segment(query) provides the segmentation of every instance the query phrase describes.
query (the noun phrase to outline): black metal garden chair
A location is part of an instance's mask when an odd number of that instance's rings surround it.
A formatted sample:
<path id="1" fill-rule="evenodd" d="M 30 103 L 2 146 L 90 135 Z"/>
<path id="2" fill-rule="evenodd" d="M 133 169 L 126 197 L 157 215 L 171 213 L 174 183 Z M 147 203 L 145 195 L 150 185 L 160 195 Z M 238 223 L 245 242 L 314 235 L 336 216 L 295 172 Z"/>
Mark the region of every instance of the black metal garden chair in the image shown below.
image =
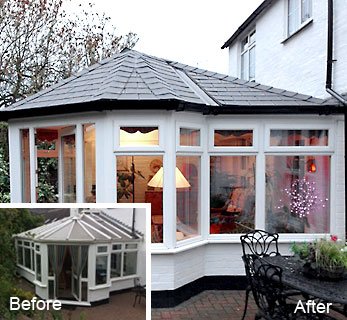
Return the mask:
<path id="1" fill-rule="evenodd" d="M 242 246 L 243 256 L 250 254 L 260 257 L 276 255 L 280 255 L 278 248 L 278 241 L 279 235 L 276 233 L 270 233 L 263 230 L 254 230 L 240 236 L 241 244 Z M 251 289 L 250 282 L 246 288 L 246 292 L 245 305 L 242 320 L 244 320 L 247 311 L 249 296 Z M 248 270 L 245 264 L 246 275 L 249 282 L 251 275 L 247 274 Z"/>
<path id="2" fill-rule="evenodd" d="M 266 256 L 279 255 L 278 245 L 278 241 L 279 235 L 276 233 L 270 233 L 266 231 L 262 230 L 253 230 L 239 237 L 242 245 L 243 255 L 248 254 L 252 254 L 256 255 L 260 257 Z"/>
<path id="3" fill-rule="evenodd" d="M 248 275 L 252 275 L 249 279 L 252 292 L 253 292 L 254 299 L 258 307 L 258 311 L 255 317 L 256 320 L 262 319 L 271 320 L 289 320 L 300 319 L 304 320 L 311 319 L 318 319 L 323 320 L 334 319 L 324 314 L 309 314 L 305 313 L 300 310 L 295 311 L 296 307 L 296 303 L 292 303 L 286 291 L 282 281 L 282 270 L 280 267 L 272 265 L 266 262 L 261 258 L 253 254 L 249 254 L 242 257 L 245 264 L 248 270 Z"/>
<path id="4" fill-rule="evenodd" d="M 141 299 L 142 297 L 146 298 L 146 287 L 145 285 L 141 285 L 140 282 L 139 278 L 135 278 L 134 281 L 134 286 L 133 291 L 135 294 L 135 299 L 133 305 L 134 308 L 138 299 L 138 301 L 139 305 L 141 303 Z"/>

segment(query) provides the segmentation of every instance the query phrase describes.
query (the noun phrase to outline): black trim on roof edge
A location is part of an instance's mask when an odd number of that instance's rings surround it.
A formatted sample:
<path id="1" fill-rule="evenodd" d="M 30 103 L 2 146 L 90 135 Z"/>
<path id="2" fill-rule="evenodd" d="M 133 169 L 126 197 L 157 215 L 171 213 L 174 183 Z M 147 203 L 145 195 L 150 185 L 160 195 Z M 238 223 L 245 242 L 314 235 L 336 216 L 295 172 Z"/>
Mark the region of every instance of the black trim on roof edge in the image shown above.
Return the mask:
<path id="1" fill-rule="evenodd" d="M 285 105 L 281 106 L 267 105 L 258 106 L 250 105 L 234 105 L 212 106 L 184 102 L 177 100 L 144 100 L 140 101 L 136 100 L 102 100 L 83 103 L 67 105 L 26 109 L 20 109 L 8 111 L 4 110 L 0 112 L 0 121 L 7 121 L 11 119 L 31 117 L 66 114 L 86 112 L 102 112 L 108 110 L 171 110 L 179 112 L 184 111 L 189 111 L 201 113 L 205 115 L 212 114 L 212 115 L 225 114 L 317 114 L 321 115 L 326 114 L 345 114 L 347 110 L 335 104 L 326 104 L 303 106 L 299 106 Z"/>
<path id="2" fill-rule="evenodd" d="M 233 34 L 223 45 L 221 48 L 222 49 L 229 47 L 244 30 L 261 14 L 273 1 L 274 0 L 266 0 L 260 4 L 257 8 L 241 25 Z"/>

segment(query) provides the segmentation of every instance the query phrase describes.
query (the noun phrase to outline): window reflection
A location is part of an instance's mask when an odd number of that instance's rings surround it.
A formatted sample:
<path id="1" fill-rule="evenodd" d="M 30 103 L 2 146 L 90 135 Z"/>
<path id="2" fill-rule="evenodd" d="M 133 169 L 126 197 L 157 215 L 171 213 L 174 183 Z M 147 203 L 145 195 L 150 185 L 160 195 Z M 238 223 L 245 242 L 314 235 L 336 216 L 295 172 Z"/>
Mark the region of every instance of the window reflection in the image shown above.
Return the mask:
<path id="1" fill-rule="evenodd" d="M 270 137 L 270 145 L 273 146 L 328 146 L 328 130 L 271 130 Z"/>
<path id="2" fill-rule="evenodd" d="M 253 131 L 251 130 L 215 130 L 214 133 L 214 146 L 219 147 L 240 147 L 252 146 L 253 144 Z"/>
<path id="3" fill-rule="evenodd" d="M 176 159 L 177 168 L 179 172 L 176 171 L 176 186 L 177 208 L 176 227 L 177 225 L 176 236 L 176 240 L 181 240 L 195 236 L 200 234 L 200 225 L 199 227 L 200 215 L 200 156 L 178 156 Z"/>
<path id="4" fill-rule="evenodd" d="M 212 156 L 210 159 L 210 233 L 218 234 L 219 233 L 244 233 L 254 228 L 255 204 L 255 156 Z"/>
<path id="5" fill-rule="evenodd" d="M 329 218 L 330 166 L 330 156 L 266 156 L 266 224 L 267 230 L 271 232 L 288 233 L 325 233 L 329 231 Z"/>

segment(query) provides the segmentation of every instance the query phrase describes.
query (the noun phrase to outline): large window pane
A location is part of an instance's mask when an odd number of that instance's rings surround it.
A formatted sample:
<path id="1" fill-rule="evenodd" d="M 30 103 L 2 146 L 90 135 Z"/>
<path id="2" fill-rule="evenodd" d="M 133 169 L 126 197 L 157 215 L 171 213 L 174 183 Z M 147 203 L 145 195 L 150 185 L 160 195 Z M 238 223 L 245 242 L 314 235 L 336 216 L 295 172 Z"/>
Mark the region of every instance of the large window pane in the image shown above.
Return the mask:
<path id="1" fill-rule="evenodd" d="M 21 167 L 22 173 L 22 201 L 27 203 L 31 202 L 31 198 L 30 195 L 31 191 L 30 168 L 30 157 L 29 136 L 29 129 L 22 129 L 20 130 L 21 134 L 21 140 L 22 162 L 22 169 Z"/>
<path id="2" fill-rule="evenodd" d="M 249 50 L 249 80 L 251 80 L 255 78 L 255 46 Z"/>
<path id="3" fill-rule="evenodd" d="M 210 159 L 210 233 L 244 233 L 254 228 L 255 210 L 255 166 L 256 156 L 212 156 Z"/>
<path id="4" fill-rule="evenodd" d="M 201 189 L 200 180 L 200 156 L 178 156 L 176 159 L 176 182 L 177 212 L 176 222 L 177 224 L 176 236 L 177 240 L 180 240 L 192 237 L 200 234 L 200 187 Z"/>
<path id="5" fill-rule="evenodd" d="M 107 280 L 107 266 L 108 256 L 96 256 L 96 266 L 95 281 L 96 285 L 106 284 Z"/>
<path id="6" fill-rule="evenodd" d="M 330 177 L 330 156 L 266 156 L 266 227 L 268 231 L 283 233 L 325 233 L 329 232 L 329 207 Z"/>
<path id="7" fill-rule="evenodd" d="M 123 276 L 135 275 L 137 270 L 137 252 L 124 252 L 124 257 L 123 272 Z"/>
<path id="8" fill-rule="evenodd" d="M 37 202 L 42 203 L 47 203 L 58 202 L 58 140 L 58 131 L 59 129 L 55 127 L 49 128 L 36 128 L 36 136 L 35 143 L 37 150 L 37 178 L 38 182 L 37 189 Z"/>
<path id="9" fill-rule="evenodd" d="M 24 248 L 24 260 L 25 264 L 23 265 L 29 269 L 33 268 L 32 267 L 31 260 L 31 250 L 28 248 Z"/>
<path id="10" fill-rule="evenodd" d="M 36 279 L 39 281 L 41 281 L 42 277 L 40 276 L 42 276 L 41 269 L 41 256 L 40 254 L 36 254 Z"/>
<path id="11" fill-rule="evenodd" d="M 17 252 L 18 264 L 23 265 L 23 248 L 20 246 L 17 247 Z"/>
<path id="12" fill-rule="evenodd" d="M 117 252 L 119 253 L 112 253 L 111 256 L 111 278 L 120 277 L 121 275 L 121 252 Z"/>
<path id="13" fill-rule="evenodd" d="M 312 0 L 301 0 L 302 9 L 301 10 L 301 23 L 305 22 L 307 20 L 311 17 L 312 13 Z"/>
<path id="14" fill-rule="evenodd" d="M 84 144 L 84 187 L 85 201 L 89 203 L 96 203 L 96 174 L 95 151 L 95 124 L 83 124 Z"/>
<path id="15" fill-rule="evenodd" d="M 273 146 L 328 146 L 328 129 L 322 130 L 271 130 L 270 135 L 270 145 Z"/>
<path id="16" fill-rule="evenodd" d="M 151 233 L 152 242 L 158 243 L 163 241 L 163 169 L 162 165 L 163 161 L 163 156 L 117 156 L 117 203 L 151 203 L 152 230 Z"/>
<path id="17" fill-rule="evenodd" d="M 253 144 L 253 131 L 251 130 L 215 130 L 214 133 L 214 146 L 221 147 L 239 147 L 252 146 Z"/>
<path id="18" fill-rule="evenodd" d="M 120 146 L 152 146 L 159 145 L 159 132 L 158 127 L 120 127 Z"/>
<path id="19" fill-rule="evenodd" d="M 288 35 L 290 35 L 294 33 L 298 28 L 300 23 L 300 0 L 288 0 Z"/>

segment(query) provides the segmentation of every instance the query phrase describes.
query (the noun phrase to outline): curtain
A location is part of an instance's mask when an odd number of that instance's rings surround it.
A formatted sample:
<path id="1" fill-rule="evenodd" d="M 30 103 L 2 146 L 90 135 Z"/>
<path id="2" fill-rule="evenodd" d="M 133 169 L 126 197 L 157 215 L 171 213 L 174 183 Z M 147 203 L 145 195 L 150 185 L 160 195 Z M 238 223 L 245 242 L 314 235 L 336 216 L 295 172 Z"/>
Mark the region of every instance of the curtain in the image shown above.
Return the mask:
<path id="1" fill-rule="evenodd" d="M 79 246 L 75 245 L 77 246 L 70 246 L 71 257 L 72 261 L 72 268 L 74 272 L 77 276 L 79 278 L 81 277 L 82 271 L 84 268 L 88 259 L 88 250 L 89 246 L 81 245 L 83 246 Z"/>
<path id="2" fill-rule="evenodd" d="M 48 248 L 48 253 L 49 261 L 52 267 L 53 271 L 56 276 L 59 276 L 62 270 L 64 259 L 65 254 L 66 250 L 66 246 L 62 245 L 49 245 Z"/>

